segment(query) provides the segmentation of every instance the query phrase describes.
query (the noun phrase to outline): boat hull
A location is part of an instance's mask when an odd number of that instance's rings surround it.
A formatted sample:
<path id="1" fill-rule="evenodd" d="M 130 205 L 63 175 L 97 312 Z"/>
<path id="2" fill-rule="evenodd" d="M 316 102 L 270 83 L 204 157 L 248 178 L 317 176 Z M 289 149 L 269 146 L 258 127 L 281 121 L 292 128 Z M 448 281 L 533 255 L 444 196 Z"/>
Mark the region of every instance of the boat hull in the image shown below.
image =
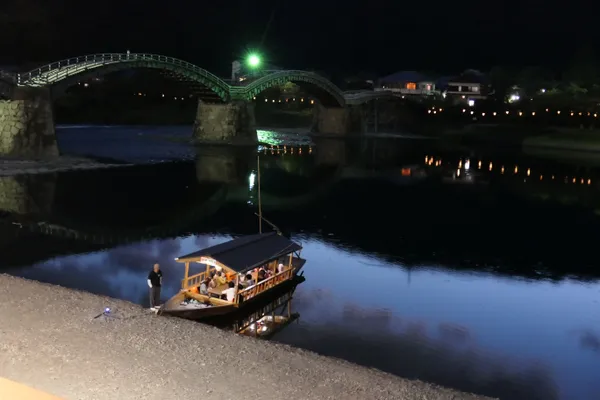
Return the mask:
<path id="1" fill-rule="evenodd" d="M 212 322 L 224 317 L 231 318 L 238 318 L 239 316 L 268 304 L 279 296 L 287 291 L 293 290 L 299 284 L 304 282 L 305 278 L 300 275 L 296 275 L 288 280 L 279 284 L 255 297 L 238 305 L 228 305 L 194 309 L 179 309 L 175 308 L 171 309 L 163 309 L 159 311 L 159 315 L 182 318 L 195 321 Z"/>

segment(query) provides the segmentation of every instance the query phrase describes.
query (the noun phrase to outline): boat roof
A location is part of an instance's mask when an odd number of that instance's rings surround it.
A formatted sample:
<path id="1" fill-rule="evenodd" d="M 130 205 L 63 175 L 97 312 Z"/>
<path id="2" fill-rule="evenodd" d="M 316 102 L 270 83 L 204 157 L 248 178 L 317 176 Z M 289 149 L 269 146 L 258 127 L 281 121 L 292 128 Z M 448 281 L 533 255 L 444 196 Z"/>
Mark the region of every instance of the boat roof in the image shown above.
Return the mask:
<path id="1" fill-rule="evenodd" d="M 198 261 L 203 257 L 210 257 L 236 272 L 242 273 L 262 265 L 268 262 L 296 251 L 302 249 L 302 246 L 274 232 L 260 234 L 248 235 L 237 238 L 224 243 L 203 249 L 177 258 L 177 262 Z"/>

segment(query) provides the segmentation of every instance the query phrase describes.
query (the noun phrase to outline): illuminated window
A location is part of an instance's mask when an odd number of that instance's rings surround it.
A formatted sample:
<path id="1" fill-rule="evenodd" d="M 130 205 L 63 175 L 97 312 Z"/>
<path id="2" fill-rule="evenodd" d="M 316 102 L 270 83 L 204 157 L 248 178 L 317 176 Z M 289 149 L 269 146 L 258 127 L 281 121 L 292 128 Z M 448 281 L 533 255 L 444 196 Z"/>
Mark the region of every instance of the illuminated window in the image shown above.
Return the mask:
<path id="1" fill-rule="evenodd" d="M 472 86 L 471 89 L 473 92 L 477 92 L 479 91 L 479 87 L 477 86 Z"/>
<path id="2" fill-rule="evenodd" d="M 412 82 L 408 82 L 407 84 L 406 82 L 406 89 L 412 90 L 416 90 L 416 83 Z"/>
<path id="3" fill-rule="evenodd" d="M 433 90 L 432 89 L 432 85 L 428 84 L 426 86 L 426 90 L 429 91 Z"/>

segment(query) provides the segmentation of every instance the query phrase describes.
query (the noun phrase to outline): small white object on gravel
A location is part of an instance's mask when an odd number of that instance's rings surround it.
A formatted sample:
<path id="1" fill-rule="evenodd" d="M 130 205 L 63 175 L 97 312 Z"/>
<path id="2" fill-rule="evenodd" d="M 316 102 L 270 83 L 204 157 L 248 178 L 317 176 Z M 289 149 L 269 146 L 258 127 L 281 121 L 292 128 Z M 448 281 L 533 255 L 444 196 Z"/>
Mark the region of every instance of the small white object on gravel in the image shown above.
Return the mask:
<path id="1" fill-rule="evenodd" d="M 130 400 L 187 399 L 220 400 L 234 399 L 289 400 L 376 400 L 403 399 L 436 400 L 474 400 L 487 398 L 459 392 L 418 381 L 407 380 L 382 372 L 284 345 L 258 340 L 190 321 L 158 316 L 134 304 L 83 292 L 0 274 L 0 376 L 22 383 L 68 400 Z M 114 318 L 93 318 L 101 313 L 108 306 Z"/>

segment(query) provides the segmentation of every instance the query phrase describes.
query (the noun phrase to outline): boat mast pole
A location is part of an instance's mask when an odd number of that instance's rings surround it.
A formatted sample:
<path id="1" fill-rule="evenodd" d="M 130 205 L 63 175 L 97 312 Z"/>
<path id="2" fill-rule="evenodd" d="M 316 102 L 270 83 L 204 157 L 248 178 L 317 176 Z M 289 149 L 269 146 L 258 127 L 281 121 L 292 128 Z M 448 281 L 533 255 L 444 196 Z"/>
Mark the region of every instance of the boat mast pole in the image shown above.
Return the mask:
<path id="1" fill-rule="evenodd" d="M 258 199 L 258 207 L 259 233 L 262 233 L 262 215 L 261 194 L 261 184 L 260 163 L 260 155 L 257 155 L 257 177 Z"/>

